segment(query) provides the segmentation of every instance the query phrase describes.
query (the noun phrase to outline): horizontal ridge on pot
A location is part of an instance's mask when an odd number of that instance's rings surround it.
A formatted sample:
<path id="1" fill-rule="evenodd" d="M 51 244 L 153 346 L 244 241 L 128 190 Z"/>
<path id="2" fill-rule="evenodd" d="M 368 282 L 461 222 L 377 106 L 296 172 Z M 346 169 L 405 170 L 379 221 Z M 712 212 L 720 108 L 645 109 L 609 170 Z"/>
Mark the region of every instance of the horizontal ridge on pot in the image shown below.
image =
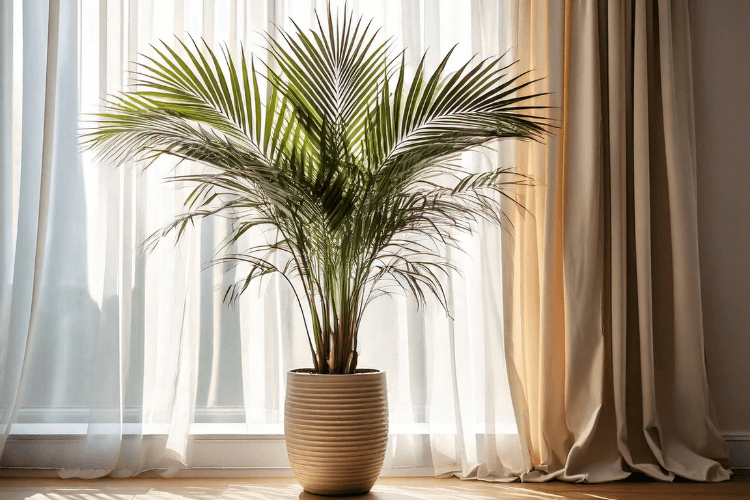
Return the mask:
<path id="1" fill-rule="evenodd" d="M 327 375 L 315 374 L 305 370 L 292 370 L 287 375 L 287 395 L 285 405 L 285 431 L 288 455 L 294 474 L 306 492 L 323 495 L 343 495 L 364 493 L 371 489 L 381 470 L 387 445 L 388 429 L 388 411 L 385 372 L 372 370 L 360 370 L 350 375 Z"/>

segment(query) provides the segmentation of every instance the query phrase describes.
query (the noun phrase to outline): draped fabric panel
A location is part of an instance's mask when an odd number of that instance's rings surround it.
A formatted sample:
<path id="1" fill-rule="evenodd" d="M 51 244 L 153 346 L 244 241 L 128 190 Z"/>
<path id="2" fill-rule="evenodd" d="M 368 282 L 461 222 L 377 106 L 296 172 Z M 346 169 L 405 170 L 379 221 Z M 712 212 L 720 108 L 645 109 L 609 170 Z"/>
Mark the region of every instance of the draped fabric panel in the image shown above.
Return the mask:
<path id="1" fill-rule="evenodd" d="M 562 59 L 562 127 L 558 156 L 552 161 L 520 162 L 538 179 L 536 217 L 516 220 L 521 237 L 514 240 L 513 276 L 507 288 L 513 299 L 506 301 L 506 344 L 514 405 L 518 406 L 520 434 L 530 450 L 534 472 L 521 476 L 528 480 L 604 481 L 624 478 L 636 471 L 669 482 L 677 476 L 702 481 L 726 480 L 728 451 L 718 429 L 706 377 L 700 295 L 696 206 L 696 170 L 688 3 L 678 1 L 587 1 L 565 3 Z"/>

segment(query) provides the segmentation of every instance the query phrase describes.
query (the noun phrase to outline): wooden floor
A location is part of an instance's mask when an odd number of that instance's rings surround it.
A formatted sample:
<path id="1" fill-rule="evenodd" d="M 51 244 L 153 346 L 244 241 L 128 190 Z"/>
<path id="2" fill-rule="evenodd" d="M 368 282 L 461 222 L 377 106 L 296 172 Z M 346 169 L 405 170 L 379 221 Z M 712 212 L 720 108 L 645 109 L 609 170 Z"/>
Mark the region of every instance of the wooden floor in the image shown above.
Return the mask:
<path id="1" fill-rule="evenodd" d="M 381 478 L 370 494 L 348 499 L 377 500 L 446 500 L 495 499 L 555 500 L 570 499 L 601 500 L 654 499 L 663 500 L 693 498 L 720 499 L 750 499 L 750 471 L 739 471 L 731 481 L 717 484 L 678 482 L 670 484 L 632 481 L 595 485 L 552 482 L 542 484 L 516 483 L 489 483 L 477 481 L 461 481 L 457 479 L 409 478 Z M 323 498 L 303 493 L 296 481 L 286 478 L 225 479 L 221 478 L 199 479 L 136 479 L 118 480 L 110 479 L 90 481 L 52 479 L 0 479 L 0 500 L 270 500 L 310 500 Z"/>

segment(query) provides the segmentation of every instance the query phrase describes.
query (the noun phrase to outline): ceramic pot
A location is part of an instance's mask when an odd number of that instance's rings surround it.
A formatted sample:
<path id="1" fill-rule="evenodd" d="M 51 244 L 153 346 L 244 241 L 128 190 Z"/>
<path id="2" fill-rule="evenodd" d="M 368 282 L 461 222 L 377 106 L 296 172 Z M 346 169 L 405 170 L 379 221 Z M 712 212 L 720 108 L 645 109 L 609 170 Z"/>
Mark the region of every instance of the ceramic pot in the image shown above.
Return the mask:
<path id="1" fill-rule="evenodd" d="M 354 495 L 368 492 L 376 481 L 382 468 L 388 439 L 388 413 L 386 375 L 384 371 L 361 369 L 354 374 L 340 375 L 328 375 L 315 374 L 308 370 L 293 370 L 288 373 L 284 419 L 287 452 L 293 472 L 305 491 L 319 495 Z"/>

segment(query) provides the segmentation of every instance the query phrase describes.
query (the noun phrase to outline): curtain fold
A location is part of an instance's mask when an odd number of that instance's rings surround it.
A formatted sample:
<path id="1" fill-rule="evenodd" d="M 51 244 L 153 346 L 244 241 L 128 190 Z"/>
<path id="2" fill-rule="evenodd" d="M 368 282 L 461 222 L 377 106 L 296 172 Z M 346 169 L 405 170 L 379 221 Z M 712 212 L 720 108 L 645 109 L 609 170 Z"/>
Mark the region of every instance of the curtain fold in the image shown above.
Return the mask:
<path id="1" fill-rule="evenodd" d="M 24 58 L 36 59 L 35 63 L 23 77 L 28 98 L 36 102 L 24 109 L 23 124 L 30 130 L 33 125 L 34 132 L 26 135 L 22 144 L 23 163 L 20 189 L 25 202 L 18 209 L 18 222 L 29 227 L 28 231 L 22 231 L 18 238 L 18 249 L 26 258 L 14 261 L 13 274 L 23 284 L 10 292 L 3 289 L 3 303 L 9 303 L 9 307 L 1 307 L 6 313 L 2 326 L 7 332 L 0 358 L 6 368 L 0 389 L 3 398 L 0 406 L 1 422 L 0 448 L 5 444 L 17 410 L 17 401 L 21 395 L 19 381 L 30 367 L 26 361 L 30 346 L 38 341 L 41 311 L 42 278 L 43 268 L 50 266 L 45 261 L 45 245 L 49 223 L 55 106 L 58 41 L 60 26 L 60 1 L 35 3 L 36 15 L 24 19 L 23 31 L 24 41 Z M 12 9 L 5 8 L 4 16 L 12 16 Z M 9 106 L 12 100 L 4 98 L 4 105 Z M 35 42 L 37 37 L 45 43 Z M 7 144 L 3 149 L 10 149 Z"/>
<path id="2" fill-rule="evenodd" d="M 667 482 L 678 476 L 698 481 L 728 480 L 727 448 L 716 425 L 705 369 L 698 260 L 695 147 L 688 3 L 676 1 L 587 1 L 565 3 L 564 42 L 555 48 L 562 57 L 562 108 L 559 156 L 546 164 L 529 160 L 523 165 L 541 181 L 535 192 L 546 206 L 545 218 L 518 218 L 512 275 L 508 277 L 506 308 L 510 316 L 505 332 L 514 403 L 527 405 L 527 412 L 519 414 L 521 435 L 530 448 L 534 471 L 521 477 L 525 480 L 605 481 L 624 478 L 636 471 Z"/>

